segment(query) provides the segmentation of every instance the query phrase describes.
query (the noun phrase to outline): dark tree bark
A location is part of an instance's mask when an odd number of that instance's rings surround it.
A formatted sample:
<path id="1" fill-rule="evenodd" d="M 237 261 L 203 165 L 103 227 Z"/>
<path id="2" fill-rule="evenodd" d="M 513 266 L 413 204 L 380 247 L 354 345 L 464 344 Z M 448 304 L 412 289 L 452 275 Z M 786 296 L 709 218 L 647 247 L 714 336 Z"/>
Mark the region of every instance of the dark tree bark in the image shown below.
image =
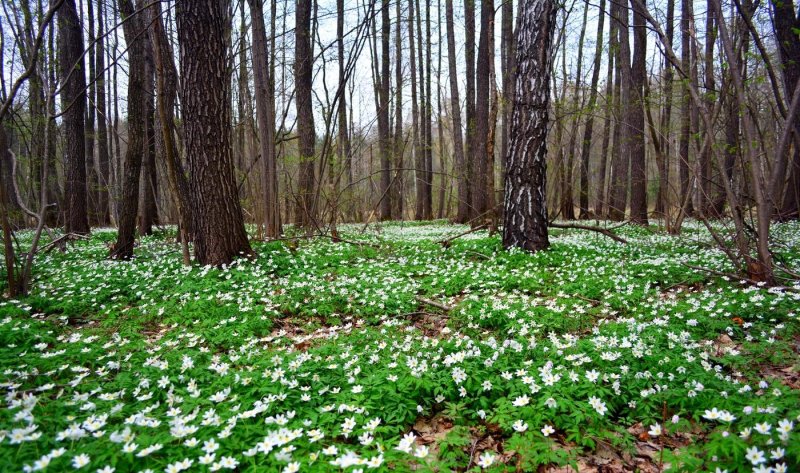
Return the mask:
<path id="1" fill-rule="evenodd" d="M 315 133 L 312 103 L 313 69 L 313 56 L 311 46 L 311 26 L 312 0 L 298 0 L 295 13 L 295 62 L 294 66 L 296 95 L 298 147 L 300 164 L 298 197 L 296 211 L 298 225 L 309 230 L 316 221 L 315 188 L 316 181 L 314 161 L 315 155 Z"/>
<path id="2" fill-rule="evenodd" d="M 629 12 L 625 5 L 613 1 L 612 6 L 615 12 L 611 14 L 619 36 L 618 46 L 615 60 L 619 83 L 618 112 L 618 125 L 615 132 L 615 147 L 618 152 L 612 152 L 612 164 L 610 184 L 610 193 L 608 217 L 612 220 L 623 220 L 625 216 L 629 182 L 630 148 L 630 118 L 632 90 L 630 60 L 629 29 Z"/>
<path id="3" fill-rule="evenodd" d="M 470 219 L 476 217 L 477 213 L 474 207 L 474 197 L 475 173 L 473 156 L 476 150 L 475 137 L 476 116 L 475 67 L 475 0 L 464 0 L 465 28 L 465 37 L 464 52 L 466 67 L 465 102 L 466 138 L 465 142 L 466 182 L 468 191 L 469 211 Z"/>
<path id="4" fill-rule="evenodd" d="M 505 171 L 505 157 L 508 153 L 511 111 L 511 101 L 513 94 L 515 42 L 513 29 L 514 27 L 514 8 L 513 1 L 503 1 L 501 8 L 501 57 L 502 71 L 501 75 L 502 79 L 502 125 L 500 162 L 501 164 L 501 176 Z"/>
<path id="5" fill-rule="evenodd" d="M 631 180 L 630 218 L 633 223 L 647 225 L 648 219 L 646 161 L 644 108 L 647 104 L 645 83 L 647 79 L 646 60 L 646 31 L 645 18 L 641 9 L 645 8 L 643 2 L 631 0 L 631 4 L 633 12 L 633 23 L 634 49 L 632 61 L 630 82 L 632 87 L 630 96 L 631 100 L 628 118 L 628 136 L 631 165 Z"/>
<path id="6" fill-rule="evenodd" d="M 337 0 L 337 44 L 339 75 L 339 86 L 340 92 L 338 115 L 338 137 L 337 150 L 340 162 L 344 163 L 347 180 L 348 189 L 351 189 L 353 185 L 353 161 L 349 131 L 347 113 L 346 83 L 345 70 L 346 66 L 344 48 L 344 0 Z M 349 210 L 348 217 L 352 219 L 356 218 L 355 203 L 351 202 L 348 206 Z"/>
<path id="7" fill-rule="evenodd" d="M 281 233 L 280 208 L 279 203 L 277 166 L 275 152 L 275 115 L 274 96 L 270 85 L 272 81 L 268 62 L 269 56 L 267 49 L 267 37 L 263 9 L 263 0 L 248 0 L 251 14 L 253 37 L 252 41 L 253 69 L 256 91 L 255 95 L 256 103 L 256 113 L 258 121 L 263 185 L 265 236 L 272 239 L 280 237 Z"/>
<path id="8" fill-rule="evenodd" d="M 793 0 L 776 0 L 770 2 L 773 10 L 773 27 L 777 41 L 783 76 L 785 101 L 789 110 L 792 95 L 800 80 L 800 38 L 797 33 L 800 28 L 800 14 L 797 10 Z M 777 172 L 780 179 L 775 181 L 771 193 L 776 206 L 780 205 L 779 218 L 784 219 L 800 219 L 800 152 L 800 117 L 794 116 L 794 126 L 795 147 L 791 161 L 784 157 L 782 162 L 790 161 L 789 178 L 786 185 L 783 180 L 785 172 Z M 782 192 L 785 185 L 786 193 Z"/>
<path id="9" fill-rule="evenodd" d="M 82 57 L 84 49 L 82 30 L 74 0 L 65 0 L 58 12 L 58 55 L 61 84 L 61 99 L 63 114 L 64 147 L 63 151 L 66 182 L 65 189 L 65 233 L 88 234 L 90 230 L 87 209 L 87 192 L 85 150 L 85 136 L 86 82 L 85 71 L 82 65 Z"/>
<path id="10" fill-rule="evenodd" d="M 458 84 L 459 80 L 457 64 L 453 12 L 453 0 L 446 0 L 445 7 L 445 15 L 448 56 L 449 75 L 454 151 L 458 192 L 457 216 L 454 220 L 458 223 L 466 223 L 469 219 L 469 196 L 467 180 L 465 158 L 462 137 L 462 130 L 461 107 Z"/>
<path id="11" fill-rule="evenodd" d="M 606 0 L 601 0 L 599 5 L 598 14 L 598 22 L 595 46 L 595 52 L 590 89 L 590 94 L 587 106 L 589 113 L 587 121 L 584 129 L 581 151 L 580 173 L 579 216 L 580 219 L 587 219 L 590 217 L 589 206 L 589 167 L 591 151 L 591 145 L 593 137 L 595 111 L 597 103 L 597 91 L 603 48 L 603 43 Z"/>
<path id="12" fill-rule="evenodd" d="M 97 76 L 96 93 L 96 107 L 98 111 L 97 130 L 98 165 L 97 170 L 97 223 L 102 226 L 110 225 L 109 208 L 109 194 L 108 190 L 109 180 L 109 155 L 107 126 L 108 114 L 106 99 L 105 42 L 105 27 L 104 6 L 103 2 L 98 2 L 98 24 L 96 50 L 95 56 Z"/>
<path id="13" fill-rule="evenodd" d="M 655 213 L 665 215 L 668 209 L 671 154 L 671 131 L 673 86 L 673 63 L 665 57 L 664 64 L 664 74 L 662 94 L 664 98 L 663 114 L 661 120 L 662 147 L 661 160 L 657 163 L 659 178 L 659 184 L 655 206 Z M 674 41 L 675 0 L 667 0 L 666 38 L 671 48 Z"/>
<path id="14" fill-rule="evenodd" d="M 96 99 L 97 95 L 96 71 L 95 42 L 95 29 L 94 6 L 92 1 L 86 1 L 88 40 L 88 49 L 87 53 L 89 78 L 88 91 L 88 103 L 85 126 L 85 141 L 87 188 L 87 200 L 90 225 L 97 225 L 99 221 L 98 214 L 99 214 L 98 203 L 96 199 L 96 193 L 98 185 L 94 156 L 95 140 Z"/>
<path id="15" fill-rule="evenodd" d="M 238 256 L 252 254 L 245 230 L 242 211 L 233 174 L 230 119 L 231 112 L 225 31 L 230 28 L 229 1 L 195 0 L 191 2 L 177 2 L 178 39 L 180 44 L 181 84 L 181 101 L 183 108 L 185 147 L 188 159 L 196 260 L 201 264 L 218 266 L 228 264 Z"/>
<path id="16" fill-rule="evenodd" d="M 481 0 L 481 28 L 479 37 L 478 54 L 476 69 L 476 93 L 474 146 L 472 150 L 473 168 L 475 172 L 475 178 L 473 184 L 473 207 L 477 215 L 484 215 L 489 209 L 488 180 L 490 176 L 488 149 L 490 102 L 490 58 L 491 54 L 489 50 L 490 38 L 493 34 L 494 7 L 493 0 Z"/>
<path id="17" fill-rule="evenodd" d="M 546 164 L 550 93 L 551 55 L 556 9 L 552 0 L 523 0 L 518 21 L 515 83 L 510 148 L 506 166 L 504 210 L 503 243 L 506 248 L 515 247 L 530 251 L 542 250 L 549 246 L 547 229 L 546 190 Z"/>
<path id="18" fill-rule="evenodd" d="M 609 49 L 608 54 L 605 96 L 605 115 L 601 148 L 600 153 L 600 164 L 598 172 L 598 187 L 595 200 L 595 213 L 598 218 L 602 218 L 606 216 L 606 208 L 608 197 L 606 179 L 608 163 L 608 152 L 612 136 L 611 129 L 615 119 L 615 113 L 617 106 L 618 89 L 616 88 L 617 76 L 615 76 L 615 52 L 618 42 L 616 24 L 613 20 L 609 22 L 610 26 Z M 616 130 L 613 135 L 616 136 Z"/>
<path id="19" fill-rule="evenodd" d="M 430 1 L 426 1 L 425 16 L 426 32 L 425 39 L 426 50 L 425 73 L 425 83 L 426 91 L 425 95 L 424 118 L 423 122 L 425 129 L 425 140 L 424 144 L 425 158 L 425 187 L 424 218 L 428 220 L 433 219 L 433 193 L 432 180 L 433 174 L 432 170 L 433 152 L 432 129 L 433 118 L 432 117 L 432 72 L 431 49 L 432 38 L 431 31 L 430 6 Z"/>
<path id="20" fill-rule="evenodd" d="M 419 220 L 423 219 L 424 186 L 424 157 L 421 144 L 420 111 L 417 89 L 417 58 L 415 55 L 416 44 L 414 31 L 415 27 L 415 4 L 414 0 L 409 0 L 409 25 L 408 29 L 409 33 L 409 41 L 410 53 L 409 57 L 411 84 L 412 118 L 413 150 L 415 171 L 415 210 L 414 219 Z M 421 60 L 421 51 L 418 51 L 420 60 Z M 420 96 L 425 91 L 420 91 Z M 423 67 L 420 63 L 419 68 Z"/>
<path id="21" fill-rule="evenodd" d="M 381 70 L 379 76 L 379 85 L 377 109 L 377 116 L 381 158 L 381 198 L 380 211 L 381 220 L 390 220 L 392 216 L 392 193 L 390 188 L 392 184 L 391 167 L 391 153 L 392 145 L 389 113 L 390 105 L 390 60 L 389 56 L 390 48 L 390 0 L 382 0 L 381 13 L 382 20 L 381 27 Z"/>
<path id="22" fill-rule="evenodd" d="M 710 0 L 707 3 L 705 48 L 704 67 L 704 83 L 706 108 L 711 111 L 716 100 L 715 93 L 714 60 L 714 47 L 716 39 L 716 16 Z M 711 206 L 712 198 L 712 182 L 711 178 L 712 162 L 712 151 L 710 147 L 703 147 L 703 151 L 700 157 L 700 192 L 698 205 L 700 213 L 705 216 L 710 217 L 714 216 L 714 210 Z M 713 134 L 715 130 L 706 130 L 706 134 Z"/>
<path id="23" fill-rule="evenodd" d="M 397 0 L 396 6 L 395 51 L 395 128 L 393 140 L 394 166 L 397 169 L 394 172 L 394 183 L 392 186 L 392 218 L 396 220 L 404 220 L 404 202 L 405 194 L 403 174 L 404 162 L 403 106 L 403 81 L 402 30 L 400 26 L 401 20 L 401 2 Z"/>
<path id="24" fill-rule="evenodd" d="M 180 160 L 176 139 L 174 115 L 174 109 L 177 96 L 177 73 L 173 60 L 172 49 L 162 23 L 160 3 L 156 2 L 151 8 L 151 25 L 150 34 L 153 45 L 153 52 L 156 80 L 156 91 L 158 122 L 160 128 L 156 133 L 157 147 L 166 165 L 168 185 L 177 209 L 180 230 L 180 234 L 184 263 L 189 265 L 190 259 L 188 244 L 190 238 L 192 226 L 189 199 L 189 186 L 183 166 Z"/>
<path id="25" fill-rule="evenodd" d="M 140 172 L 145 148 L 147 112 L 146 67 L 130 67 L 128 79 L 128 140 L 125 158 L 121 194 L 120 194 L 117 241 L 111 252 L 111 258 L 130 260 L 134 254 L 137 209 L 139 204 Z M 144 65 L 146 52 L 142 33 L 146 30 L 141 15 L 135 15 L 133 0 L 120 0 L 118 4 L 121 17 L 123 21 L 123 31 L 127 47 L 129 64 Z"/>
<path id="26" fill-rule="evenodd" d="M 144 81 L 145 107 L 145 131 L 144 150 L 142 160 L 138 231 L 140 235 L 149 235 L 153 233 L 153 227 L 158 220 L 156 203 L 157 189 L 157 179 L 155 161 L 156 146 L 154 122 L 156 118 L 154 97 L 155 85 L 155 69 L 153 58 L 152 44 L 144 39 L 144 61 L 145 77 Z M 143 2 L 139 1 L 139 8 L 144 7 Z M 142 22 L 142 26 L 146 28 L 146 23 Z"/>

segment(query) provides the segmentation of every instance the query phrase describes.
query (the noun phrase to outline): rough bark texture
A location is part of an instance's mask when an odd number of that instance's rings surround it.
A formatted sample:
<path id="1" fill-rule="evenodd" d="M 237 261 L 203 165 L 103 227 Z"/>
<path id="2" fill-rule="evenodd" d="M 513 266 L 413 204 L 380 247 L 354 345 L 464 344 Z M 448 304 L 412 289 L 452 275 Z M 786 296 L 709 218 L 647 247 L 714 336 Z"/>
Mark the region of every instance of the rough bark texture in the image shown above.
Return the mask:
<path id="1" fill-rule="evenodd" d="M 244 227 L 242 211 L 234 179 L 231 153 L 230 100 L 225 32 L 229 27 L 229 1 L 196 0 L 177 3 L 178 37 L 181 51 L 180 58 L 182 83 L 181 98 L 184 115 L 184 131 L 185 147 L 188 158 L 196 260 L 201 264 L 217 266 L 230 263 L 236 256 L 252 254 Z"/>
<path id="2" fill-rule="evenodd" d="M 800 18 L 794 4 L 793 0 L 770 1 L 773 9 L 773 26 L 778 44 L 778 48 L 783 76 L 785 100 L 788 108 L 794 91 L 800 79 L 800 38 L 797 33 L 800 28 Z M 789 163 L 790 169 L 785 195 L 782 191 L 783 183 L 772 190 L 776 205 L 781 201 L 780 196 L 783 194 L 779 217 L 783 219 L 796 219 L 800 217 L 800 167 L 800 119 L 795 115 L 794 120 L 795 148 L 792 158 Z"/>
<path id="3" fill-rule="evenodd" d="M 119 259 L 129 259 L 133 257 L 135 239 L 137 211 L 139 203 L 140 175 L 143 156 L 145 152 L 146 92 L 145 87 L 147 71 L 145 67 L 131 67 L 128 78 L 128 140 L 125 158 L 119 206 L 117 241 L 112 250 L 111 257 Z M 123 32 L 127 46 L 129 63 L 142 65 L 145 60 L 145 43 L 140 37 L 144 29 L 142 15 L 134 15 L 134 8 L 132 0 L 119 0 L 120 13 L 123 20 Z"/>
<path id="4" fill-rule="evenodd" d="M 191 234 L 192 228 L 189 199 L 189 184 L 182 164 L 180 160 L 176 139 L 174 116 L 174 109 L 177 96 L 177 72 L 173 60 L 173 54 L 161 18 L 161 8 L 160 3 L 154 3 L 151 12 L 152 16 L 150 33 L 153 44 L 153 51 L 156 79 L 157 107 L 160 129 L 157 136 L 166 166 L 168 183 L 177 208 L 179 222 L 184 238 Z"/>
<path id="5" fill-rule="evenodd" d="M 511 111 L 511 101 L 513 96 L 515 40 L 513 31 L 514 25 L 514 6 L 513 1 L 502 2 L 501 11 L 501 59 L 502 69 L 501 73 L 502 81 L 502 125 L 500 161 L 501 165 L 501 175 L 504 174 L 505 167 L 505 157 L 508 153 Z"/>
<path id="6" fill-rule="evenodd" d="M 155 128 L 155 121 L 156 117 L 154 96 L 155 84 L 155 68 L 153 58 L 152 44 L 143 37 L 145 53 L 144 59 L 145 79 L 144 87 L 145 93 L 145 142 L 142 163 L 138 231 L 140 235 L 152 235 L 154 225 L 158 220 L 156 203 L 157 195 L 157 178 L 155 162 L 156 149 Z M 139 1 L 139 8 L 143 8 L 143 2 Z M 147 23 L 142 22 L 143 27 L 147 28 Z"/>
<path id="7" fill-rule="evenodd" d="M 629 145 L 630 135 L 631 86 L 630 77 L 630 55 L 628 18 L 629 12 L 625 5 L 613 2 L 612 7 L 615 12 L 611 15 L 616 26 L 619 37 L 617 52 L 615 60 L 619 94 L 618 99 L 618 122 L 615 134 L 615 147 L 617 151 L 612 153 L 612 165 L 610 183 L 610 192 L 608 218 L 612 220 L 624 220 L 628 193 L 630 153 Z"/>
<path id="8" fill-rule="evenodd" d="M 313 57 L 311 47 L 311 26 L 312 0 L 298 0 L 295 13 L 295 62 L 294 67 L 296 92 L 295 97 L 297 117 L 298 148 L 300 164 L 296 213 L 298 225 L 305 228 L 310 228 L 316 219 L 315 199 L 314 195 L 316 182 L 314 161 L 315 153 L 315 134 L 312 97 L 313 75 Z"/>
<path id="9" fill-rule="evenodd" d="M 647 104 L 645 84 L 647 72 L 646 67 L 646 34 L 645 18 L 642 11 L 644 7 L 642 2 L 632 0 L 634 48 L 631 69 L 631 77 L 630 81 L 632 88 L 629 116 L 629 133 L 628 137 L 629 143 L 631 166 L 631 180 L 630 217 L 631 221 L 638 224 L 647 225 L 648 217 L 646 161 L 644 108 Z"/>
<path id="10" fill-rule="evenodd" d="M 85 150 L 85 133 L 84 122 L 86 106 L 86 82 L 85 71 L 82 65 L 82 56 L 84 49 L 82 30 L 74 0 L 65 0 L 58 12 L 58 56 L 61 85 L 61 99 L 63 114 L 63 131 L 64 141 L 63 152 L 65 181 L 65 233 L 88 234 L 90 230 L 87 209 L 87 192 Z"/>
<path id="11" fill-rule="evenodd" d="M 590 217 L 589 204 L 589 167 L 593 134 L 595 110 L 597 102 L 597 91 L 603 48 L 603 42 L 606 0 L 601 0 L 598 11 L 598 20 L 597 33 L 595 45 L 595 52 L 590 89 L 590 94 L 587 106 L 589 113 L 585 127 L 581 149 L 580 175 L 579 214 L 579 219 L 586 219 Z"/>
<path id="12" fill-rule="evenodd" d="M 551 0 L 522 0 L 518 22 L 515 82 L 510 147 L 506 165 L 504 211 L 503 243 L 506 248 L 516 247 L 531 251 L 541 250 L 549 246 L 547 229 L 546 190 L 546 175 L 547 133 L 549 116 L 551 55 L 556 8 Z"/>
<path id="13" fill-rule="evenodd" d="M 86 15 L 88 35 L 88 49 L 86 53 L 88 65 L 88 103 L 85 126 L 85 140 L 87 192 L 87 201 L 90 225 L 97 225 L 99 221 L 98 216 L 99 212 L 96 192 L 98 184 L 94 158 L 96 106 L 97 90 L 96 75 L 95 40 L 94 25 L 95 21 L 94 14 L 94 6 L 92 1 L 86 1 Z"/>
<path id="14" fill-rule="evenodd" d="M 272 79 L 269 72 L 266 29 L 263 16 L 263 0 L 248 0 L 251 14 L 253 37 L 252 53 L 253 57 L 253 72 L 256 90 L 255 97 L 259 131 L 263 186 L 264 221 L 267 238 L 278 238 L 281 233 L 281 228 L 278 186 L 277 166 L 275 152 L 275 125 L 274 98 L 270 85 Z"/>
<path id="15" fill-rule="evenodd" d="M 475 172 L 475 178 L 473 184 L 473 207 L 477 215 L 484 215 L 489 209 L 488 181 L 491 171 L 488 166 L 489 160 L 487 150 L 489 131 L 490 99 L 490 37 L 493 33 L 493 23 L 494 11 L 493 0 L 481 0 L 481 28 L 479 37 L 478 54 L 476 69 L 476 92 L 474 148 L 472 150 L 473 168 Z"/>
<path id="16" fill-rule="evenodd" d="M 473 190 L 475 174 L 472 157 L 475 152 L 475 101 L 476 97 L 475 86 L 475 0 L 464 0 L 465 24 L 465 37 L 464 52 L 466 72 L 465 99 L 466 138 L 465 142 L 466 180 L 470 205 L 469 210 L 469 217 L 474 218 L 477 213 L 473 206 Z"/>

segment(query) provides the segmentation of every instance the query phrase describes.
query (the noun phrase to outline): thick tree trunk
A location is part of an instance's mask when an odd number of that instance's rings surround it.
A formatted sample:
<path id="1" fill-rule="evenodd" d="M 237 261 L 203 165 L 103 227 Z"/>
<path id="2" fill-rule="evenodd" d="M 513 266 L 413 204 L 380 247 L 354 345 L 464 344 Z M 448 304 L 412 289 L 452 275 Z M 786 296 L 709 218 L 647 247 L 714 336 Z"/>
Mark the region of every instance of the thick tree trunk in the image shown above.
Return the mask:
<path id="1" fill-rule="evenodd" d="M 661 159 L 657 164 L 659 177 L 659 185 L 656 199 L 655 210 L 657 214 L 666 215 L 668 211 L 669 201 L 671 150 L 671 131 L 673 88 L 673 64 L 665 57 L 664 64 L 664 74 L 662 94 L 664 101 L 663 113 L 661 119 L 662 148 Z M 666 38 L 671 46 L 674 41 L 674 28 L 675 0 L 667 0 Z"/>
<path id="2" fill-rule="evenodd" d="M 466 70 L 465 99 L 466 136 L 465 145 L 466 183 L 468 192 L 469 214 L 470 219 L 476 217 L 478 213 L 474 207 L 474 187 L 476 183 L 476 173 L 473 156 L 476 152 L 475 135 L 476 120 L 475 63 L 475 0 L 464 0 L 465 30 L 465 36 L 464 53 Z"/>
<path id="3" fill-rule="evenodd" d="M 615 60 L 618 79 L 618 88 L 619 92 L 618 101 L 618 122 L 615 134 L 615 144 L 616 152 L 612 152 L 612 164 L 610 184 L 610 193 L 608 217 L 612 220 L 623 220 L 625 215 L 629 181 L 630 149 L 629 145 L 631 138 L 630 134 L 631 128 L 630 117 L 632 90 L 630 60 L 629 31 L 629 13 L 625 5 L 613 1 L 612 6 L 615 12 L 611 15 L 616 24 L 619 37 L 617 52 Z"/>
<path id="4" fill-rule="evenodd" d="M 504 210 L 503 243 L 506 248 L 515 247 L 531 251 L 541 250 L 549 246 L 547 229 L 546 190 L 546 164 L 550 93 L 551 55 L 556 9 L 552 0 L 523 0 L 520 9 L 517 44 L 515 82 L 510 148 L 506 166 Z"/>
<path id="5" fill-rule="evenodd" d="M 120 197 L 117 240 L 111 252 L 111 258 L 130 260 L 134 254 L 137 210 L 139 203 L 140 173 L 145 147 L 147 113 L 146 102 L 149 91 L 145 89 L 147 67 L 131 67 L 128 78 L 128 140 L 124 166 L 122 186 Z M 146 30 L 141 15 L 135 15 L 133 0 L 119 0 L 120 15 L 123 21 L 123 30 L 128 52 L 128 63 L 143 65 L 145 61 L 145 43 L 140 36 Z"/>
<path id="6" fill-rule="evenodd" d="M 516 45 L 513 31 L 514 27 L 514 8 L 513 1 L 503 1 L 501 8 L 501 58 L 502 70 L 501 74 L 502 78 L 502 126 L 500 162 L 501 164 L 501 175 L 505 174 L 505 157 L 508 153 L 511 112 L 512 112 L 511 101 L 513 96 L 514 78 L 514 58 Z"/>
<path id="7" fill-rule="evenodd" d="M 311 26 L 312 0 L 298 0 L 295 13 L 295 62 L 294 66 L 296 94 L 298 149 L 300 162 L 298 199 L 296 209 L 298 225 L 309 230 L 316 224 L 316 217 L 315 192 L 316 180 L 314 162 L 315 158 L 315 133 L 312 98 L 313 76 L 313 56 L 311 46 Z"/>
<path id="8" fill-rule="evenodd" d="M 155 161 L 156 148 L 155 129 L 155 105 L 153 92 L 155 88 L 155 69 L 153 58 L 152 43 L 145 41 L 145 55 L 144 59 L 145 79 L 144 87 L 145 99 L 145 133 L 144 150 L 142 161 L 138 231 L 140 235 L 151 235 L 158 218 L 156 202 L 157 190 L 157 179 Z M 138 7 L 143 8 L 141 0 Z M 145 28 L 147 23 L 142 23 Z"/>
<path id="9" fill-rule="evenodd" d="M 800 28 L 800 15 L 797 11 L 793 0 L 770 1 L 773 10 L 772 19 L 782 68 L 785 100 L 789 109 L 792 95 L 800 80 L 800 38 L 797 33 Z M 775 181 L 771 191 L 772 199 L 780 211 L 778 216 L 782 219 L 796 219 L 800 218 L 800 151 L 800 117 L 794 116 L 794 150 L 790 160 L 785 155 L 779 163 L 789 162 L 789 180 L 784 188 L 785 172 L 778 171 L 777 175 L 779 179 Z M 787 148 L 786 153 L 791 152 Z"/>
<path id="10" fill-rule="evenodd" d="M 648 219 L 646 160 L 644 108 L 647 102 L 645 83 L 647 79 L 646 60 L 646 31 L 645 18 L 642 11 L 644 4 L 635 0 L 630 0 L 633 12 L 633 23 L 634 49 L 630 81 L 632 88 L 628 122 L 629 128 L 628 135 L 631 165 L 631 180 L 630 218 L 633 223 L 647 225 Z"/>
<path id="11" fill-rule="evenodd" d="M 184 264 L 190 264 L 190 258 L 188 246 L 193 227 L 190 210 L 189 197 L 189 185 L 179 155 L 176 139 L 175 124 L 173 112 L 177 95 L 177 73 L 173 60 L 172 49 L 163 26 L 161 18 L 161 7 L 159 3 L 155 3 L 151 8 L 151 40 L 153 44 L 153 53 L 155 67 L 157 108 L 159 129 L 156 133 L 158 147 L 166 165 L 168 185 L 177 209 Z"/>
<path id="12" fill-rule="evenodd" d="M 590 94 L 587 106 L 589 112 L 584 131 L 581 150 L 580 174 L 579 215 L 579 219 L 586 219 L 590 218 L 589 204 L 589 167 L 591 151 L 591 145 L 593 137 L 595 111 L 597 103 L 597 91 L 603 48 L 603 44 L 605 13 L 606 0 L 601 0 L 598 11 L 598 22 L 595 46 L 595 52 L 590 89 Z"/>
<path id="13" fill-rule="evenodd" d="M 63 149 L 65 180 L 65 233 L 88 234 L 90 230 L 87 209 L 87 192 L 85 150 L 85 133 L 84 122 L 86 106 L 86 83 L 85 70 L 82 66 L 82 57 L 84 49 L 82 30 L 74 0 L 65 0 L 58 12 L 58 56 L 60 71 L 64 145 Z"/>
<path id="14" fill-rule="evenodd" d="M 488 146 L 490 103 L 490 38 L 493 34 L 494 7 L 493 0 L 481 0 L 481 28 L 479 37 L 478 54 L 476 70 L 476 94 L 474 146 L 472 155 L 475 178 L 473 184 L 473 207 L 477 215 L 483 215 L 482 219 L 489 217 L 485 215 L 489 210 L 488 179 L 491 171 L 489 167 Z"/>
<path id="15" fill-rule="evenodd" d="M 615 52 L 617 41 L 617 37 L 615 23 L 612 18 L 610 22 L 609 48 L 608 55 L 605 96 L 605 114 L 602 142 L 600 152 L 600 164 L 598 172 L 598 187 L 595 199 L 595 204 L 594 208 L 597 218 L 602 218 L 606 216 L 606 208 L 608 198 L 606 180 L 608 161 L 608 153 L 612 136 L 612 125 L 615 120 L 615 115 L 618 93 L 615 81 Z"/>
<path id="16" fill-rule="evenodd" d="M 414 0 L 409 0 L 409 22 L 408 26 L 410 54 L 409 60 L 411 81 L 413 151 L 415 171 L 415 211 L 414 218 L 420 221 L 423 217 L 424 187 L 424 173 L 423 166 L 424 162 L 421 145 L 420 110 L 417 89 L 417 57 L 415 54 L 416 45 L 415 34 L 415 4 Z M 421 60 L 421 50 L 419 56 Z M 419 68 L 423 67 L 420 63 Z"/>
<path id="17" fill-rule="evenodd" d="M 230 101 L 225 31 L 230 28 L 228 13 L 230 1 L 195 0 L 177 3 L 178 36 L 181 53 L 181 102 L 183 108 L 185 147 L 188 158 L 190 182 L 190 196 L 193 214 L 195 255 L 199 264 L 218 266 L 231 263 L 238 256 L 252 254 L 245 230 L 242 211 L 234 178 L 231 152 Z M 298 98 L 302 85 L 298 82 Z"/>
<path id="18" fill-rule="evenodd" d="M 273 79 L 270 73 L 268 61 L 267 38 L 263 9 L 263 0 L 248 0 L 251 16 L 253 36 L 252 42 L 253 72 L 256 90 L 255 97 L 258 123 L 262 173 L 264 218 L 266 237 L 272 239 L 280 237 L 281 233 L 280 208 L 279 203 L 277 166 L 275 152 L 275 128 L 274 97 L 270 85 Z"/>

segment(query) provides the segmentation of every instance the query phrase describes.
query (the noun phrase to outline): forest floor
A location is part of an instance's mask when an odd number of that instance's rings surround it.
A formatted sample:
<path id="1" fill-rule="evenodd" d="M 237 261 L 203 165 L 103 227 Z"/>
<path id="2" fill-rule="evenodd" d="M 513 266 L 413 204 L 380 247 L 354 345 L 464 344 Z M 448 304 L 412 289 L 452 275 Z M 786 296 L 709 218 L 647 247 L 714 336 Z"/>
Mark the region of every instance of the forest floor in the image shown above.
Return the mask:
<path id="1" fill-rule="evenodd" d="M 0 410 L 0 471 L 287 471 L 607 471 L 800 471 L 800 288 L 768 289 L 712 274 L 733 271 L 702 225 L 689 221 L 680 239 L 651 228 L 625 226 L 614 231 L 629 241 L 623 245 L 592 231 L 553 230 L 551 250 L 532 254 L 502 251 L 497 234 L 470 233 L 443 245 L 440 241 L 464 232 L 466 227 L 430 222 L 340 228 L 347 242 L 299 239 L 254 244 L 259 256 L 224 269 L 182 266 L 180 252 L 168 230 L 141 240 L 132 263 L 105 259 L 116 233 L 100 229 L 88 240 L 38 256 L 31 296 L 0 302 L 0 368 L 5 407 Z M 800 224 L 775 225 L 776 258 L 800 271 Z"/>

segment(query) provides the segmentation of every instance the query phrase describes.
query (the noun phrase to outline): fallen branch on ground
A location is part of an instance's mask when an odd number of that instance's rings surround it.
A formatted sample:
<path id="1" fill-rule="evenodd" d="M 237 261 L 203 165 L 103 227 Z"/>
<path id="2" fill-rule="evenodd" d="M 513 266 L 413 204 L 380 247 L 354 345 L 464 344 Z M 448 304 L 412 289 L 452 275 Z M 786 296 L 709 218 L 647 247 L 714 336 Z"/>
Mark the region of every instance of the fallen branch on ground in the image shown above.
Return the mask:
<path id="1" fill-rule="evenodd" d="M 438 242 L 446 248 L 450 245 L 452 241 L 466 235 L 485 229 L 490 225 L 487 224 L 483 224 L 456 235 L 452 237 L 441 240 Z"/>
<path id="2" fill-rule="evenodd" d="M 560 224 L 551 222 L 547 224 L 549 227 L 563 229 L 576 229 L 592 231 L 603 234 L 603 235 L 616 241 L 623 244 L 627 244 L 629 242 L 627 240 L 615 234 L 606 228 L 586 225 L 574 224 Z"/>
<path id="3" fill-rule="evenodd" d="M 435 301 L 421 297 L 422 296 L 416 296 L 415 299 L 419 302 L 430 305 L 434 307 L 438 308 L 447 312 L 451 311 L 454 307 Z"/>

